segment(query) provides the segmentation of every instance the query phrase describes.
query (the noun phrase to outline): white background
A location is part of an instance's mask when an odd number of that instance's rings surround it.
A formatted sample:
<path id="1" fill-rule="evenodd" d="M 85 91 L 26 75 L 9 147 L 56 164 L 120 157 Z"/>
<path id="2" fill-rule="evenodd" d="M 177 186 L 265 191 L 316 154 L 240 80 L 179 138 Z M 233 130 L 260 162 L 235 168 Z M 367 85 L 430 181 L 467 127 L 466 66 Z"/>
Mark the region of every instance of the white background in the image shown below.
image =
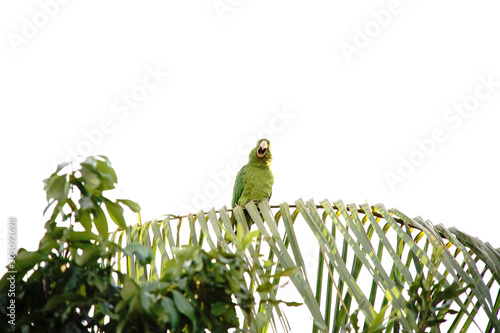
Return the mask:
<path id="1" fill-rule="evenodd" d="M 18 220 L 18 246 L 34 251 L 43 234 L 45 198 L 42 181 L 54 171 L 56 165 L 70 158 L 70 151 L 109 156 L 117 172 L 122 196 L 139 202 L 145 221 L 166 213 L 178 214 L 231 204 L 232 186 L 237 170 L 246 163 L 248 153 L 261 135 L 271 139 L 275 180 L 271 204 L 293 203 L 297 198 L 342 200 L 346 203 L 382 203 L 388 208 L 396 207 L 411 217 L 417 216 L 460 230 L 500 248 L 498 205 L 500 141 L 500 80 L 499 5 L 497 1 L 255 1 L 67 1 L 3 1 L 0 6 L 0 72 L 1 226 L 0 240 L 5 244 L 7 218 L 14 215 Z M 398 174 L 402 161 L 413 159 L 414 167 L 391 188 L 385 174 Z M 140 88 L 150 70 L 168 73 L 150 92 Z M 134 108 L 123 108 L 122 96 L 142 92 L 147 94 Z M 475 92 L 487 93 L 479 77 L 496 82 L 487 98 L 477 100 Z M 466 116 L 459 118 L 453 107 L 479 101 Z M 444 132 L 442 142 L 428 144 L 435 130 Z M 347 56 L 341 49 L 348 44 L 358 52 Z M 428 142 L 426 155 L 416 142 Z M 5 266 L 5 250 L 2 244 L 0 263 Z M 106 133 L 98 127 L 104 120 Z"/>

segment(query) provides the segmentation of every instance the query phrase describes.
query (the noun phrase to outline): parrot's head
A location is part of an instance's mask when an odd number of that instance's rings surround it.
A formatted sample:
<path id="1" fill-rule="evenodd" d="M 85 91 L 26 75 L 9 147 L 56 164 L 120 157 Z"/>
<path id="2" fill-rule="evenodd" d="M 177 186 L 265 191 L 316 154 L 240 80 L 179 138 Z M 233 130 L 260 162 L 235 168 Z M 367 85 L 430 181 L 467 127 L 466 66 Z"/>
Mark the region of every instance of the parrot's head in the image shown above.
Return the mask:
<path id="1" fill-rule="evenodd" d="M 264 163 L 268 165 L 269 166 L 272 160 L 272 155 L 270 149 L 270 144 L 269 140 L 265 139 L 262 139 L 258 141 L 257 145 L 251 152 L 249 158 L 250 162 L 259 163 Z"/>

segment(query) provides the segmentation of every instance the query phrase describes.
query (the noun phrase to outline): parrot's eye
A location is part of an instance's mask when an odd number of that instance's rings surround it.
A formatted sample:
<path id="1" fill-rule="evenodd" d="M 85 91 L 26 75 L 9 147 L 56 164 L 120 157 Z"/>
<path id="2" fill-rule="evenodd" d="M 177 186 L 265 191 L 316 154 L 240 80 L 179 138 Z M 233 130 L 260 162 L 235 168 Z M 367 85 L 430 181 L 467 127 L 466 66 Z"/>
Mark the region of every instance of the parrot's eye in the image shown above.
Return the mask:
<path id="1" fill-rule="evenodd" d="M 257 155 L 259 158 L 263 158 L 264 157 L 266 153 L 268 148 L 266 139 L 265 141 L 264 139 L 260 144 L 257 151 Z"/>

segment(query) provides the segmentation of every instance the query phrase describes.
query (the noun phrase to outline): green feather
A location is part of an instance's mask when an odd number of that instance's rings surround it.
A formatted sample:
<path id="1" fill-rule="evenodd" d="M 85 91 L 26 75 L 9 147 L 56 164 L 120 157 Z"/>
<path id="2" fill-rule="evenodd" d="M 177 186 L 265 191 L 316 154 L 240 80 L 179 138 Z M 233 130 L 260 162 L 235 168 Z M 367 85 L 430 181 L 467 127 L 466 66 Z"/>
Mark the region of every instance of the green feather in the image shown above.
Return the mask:
<path id="1" fill-rule="evenodd" d="M 232 207 L 233 208 L 235 207 L 239 200 L 243 192 L 244 184 L 244 171 L 245 167 L 242 167 L 238 173 L 236 177 L 236 178 L 233 190 Z"/>
<path id="2" fill-rule="evenodd" d="M 265 144 L 263 140 L 259 140 L 256 147 L 251 152 L 249 156 L 249 162 L 241 169 L 237 175 L 234 186 L 233 191 L 232 205 L 233 209 L 237 205 L 244 206 L 248 201 L 257 200 L 270 199 L 272 192 L 272 188 L 274 181 L 273 175 L 270 169 L 270 165 L 272 160 L 272 155 L 270 149 L 270 143 L 267 139 Z M 263 149 L 263 148 L 267 142 L 267 148 Z"/>

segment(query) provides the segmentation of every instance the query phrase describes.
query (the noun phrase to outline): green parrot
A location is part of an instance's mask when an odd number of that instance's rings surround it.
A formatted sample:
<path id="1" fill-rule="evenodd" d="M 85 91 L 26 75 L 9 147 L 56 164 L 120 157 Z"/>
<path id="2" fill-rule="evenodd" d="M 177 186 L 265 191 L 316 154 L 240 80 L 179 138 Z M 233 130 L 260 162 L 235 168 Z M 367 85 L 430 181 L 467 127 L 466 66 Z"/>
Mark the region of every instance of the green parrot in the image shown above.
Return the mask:
<path id="1" fill-rule="evenodd" d="M 274 177 L 271 171 L 270 166 L 272 159 L 272 155 L 270 149 L 270 141 L 266 139 L 260 139 L 255 147 L 251 152 L 249 156 L 249 161 L 237 174 L 233 190 L 232 206 L 233 208 L 237 205 L 242 206 L 252 200 L 259 201 L 270 198 L 272 193 L 272 188 L 274 181 Z"/>

